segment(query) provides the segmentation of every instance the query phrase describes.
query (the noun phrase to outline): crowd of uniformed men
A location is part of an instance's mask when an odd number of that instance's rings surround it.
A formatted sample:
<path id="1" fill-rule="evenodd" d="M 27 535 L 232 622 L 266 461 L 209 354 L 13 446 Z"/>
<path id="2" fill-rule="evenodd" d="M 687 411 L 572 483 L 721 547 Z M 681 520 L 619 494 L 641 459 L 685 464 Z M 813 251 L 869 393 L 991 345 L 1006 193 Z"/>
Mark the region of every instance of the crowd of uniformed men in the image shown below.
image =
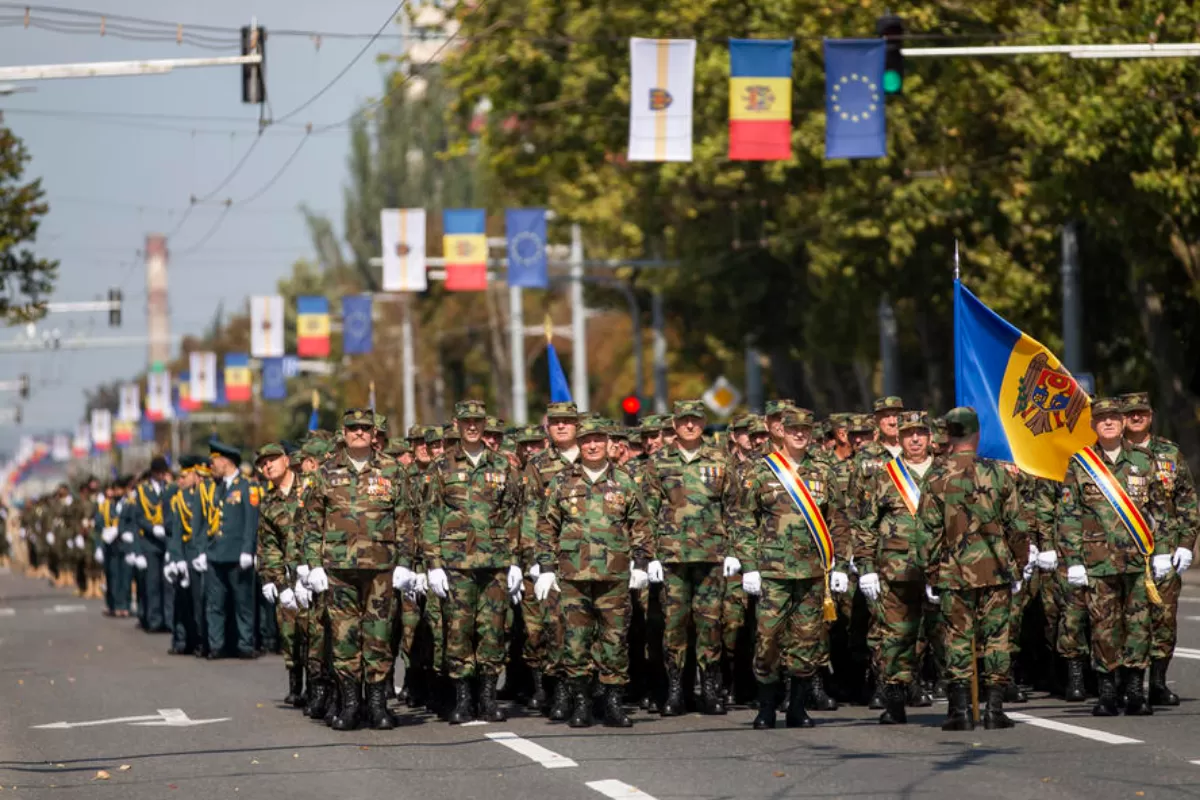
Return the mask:
<path id="1" fill-rule="evenodd" d="M 689 710 L 722 715 L 731 702 L 756 706 L 755 728 L 773 728 L 782 705 L 788 727 L 811 727 L 810 710 L 833 711 L 841 701 L 882 709 L 881 724 L 906 723 L 906 709 L 948 695 L 946 730 L 971 730 L 978 696 L 986 729 L 1010 727 L 1003 703 L 1022 702 L 1029 684 L 1078 702 L 1095 693 L 1095 715 L 1150 714 L 1153 706 L 1179 704 L 1165 677 L 1175 644 L 1181 576 L 1190 566 L 1199 521 L 1194 483 L 1176 444 L 1151 433 L 1150 398 L 1141 393 L 1093 401 L 1094 455 L 1154 528 L 1152 551 L 1140 550 L 1094 475 L 1075 462 L 1060 484 L 978 456 L 979 420 L 972 408 L 955 408 L 937 420 L 891 396 L 876 400 L 872 414 L 835 414 L 821 422 L 788 400 L 769 402 L 765 417 L 739 415 L 721 434 L 706 433 L 706 408 L 698 401 L 676 402 L 671 417 L 651 416 L 631 430 L 565 403 L 550 403 L 542 426 L 509 430 L 477 401 L 459 402 L 450 426 L 413 426 L 403 438 L 387 438 L 387 420 L 369 409 L 348 409 L 337 432 L 311 431 L 301 445 L 265 443 L 244 466 L 239 448 L 213 441 L 208 457 L 182 456 L 176 476 L 160 457 L 143 476 L 69 487 L 23 505 L 19 526 L 33 572 L 105 601 L 108 616 L 128 617 L 135 604 L 142 629 L 171 634 L 170 653 L 214 659 L 281 651 L 288 671 L 287 702 L 338 730 L 396 727 L 392 698 L 451 722 L 502 721 L 501 676 L 509 700 L 573 726 L 629 726 L 628 706 L 671 717 Z M 394 679 L 397 656 L 405 662 L 403 686 Z"/>

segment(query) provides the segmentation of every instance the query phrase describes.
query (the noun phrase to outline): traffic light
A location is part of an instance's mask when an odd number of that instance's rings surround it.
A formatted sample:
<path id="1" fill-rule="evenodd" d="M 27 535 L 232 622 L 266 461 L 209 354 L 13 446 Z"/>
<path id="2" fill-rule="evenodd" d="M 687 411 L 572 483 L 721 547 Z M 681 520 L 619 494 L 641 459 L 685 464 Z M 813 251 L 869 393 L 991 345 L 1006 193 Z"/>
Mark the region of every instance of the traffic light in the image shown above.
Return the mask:
<path id="1" fill-rule="evenodd" d="M 21 399 L 28 399 L 30 394 L 30 380 L 28 374 L 21 374 L 19 380 L 19 395 Z"/>
<path id="2" fill-rule="evenodd" d="M 265 57 L 266 29 L 255 24 L 241 27 L 241 55 L 247 56 L 257 53 L 262 55 L 264 60 L 258 64 L 242 64 L 242 102 L 249 104 L 260 104 L 265 102 L 266 98 L 265 79 L 264 75 Z"/>
<path id="3" fill-rule="evenodd" d="M 876 27 L 877 35 L 886 39 L 885 69 L 883 79 L 884 94 L 902 94 L 904 74 L 904 59 L 901 50 L 903 44 L 904 28 L 903 20 L 897 16 L 889 14 L 879 18 Z"/>
<path id="4" fill-rule="evenodd" d="M 108 322 L 110 327 L 120 327 L 121 323 L 121 307 L 123 296 L 122 290 L 114 288 L 109 290 L 108 294 L 108 298 L 110 305 Z"/>
<path id="5" fill-rule="evenodd" d="M 623 413 L 623 425 L 626 427 L 633 427 L 637 425 L 639 421 L 639 414 L 641 406 L 641 402 L 637 395 L 627 395 L 622 401 L 621 406 Z"/>

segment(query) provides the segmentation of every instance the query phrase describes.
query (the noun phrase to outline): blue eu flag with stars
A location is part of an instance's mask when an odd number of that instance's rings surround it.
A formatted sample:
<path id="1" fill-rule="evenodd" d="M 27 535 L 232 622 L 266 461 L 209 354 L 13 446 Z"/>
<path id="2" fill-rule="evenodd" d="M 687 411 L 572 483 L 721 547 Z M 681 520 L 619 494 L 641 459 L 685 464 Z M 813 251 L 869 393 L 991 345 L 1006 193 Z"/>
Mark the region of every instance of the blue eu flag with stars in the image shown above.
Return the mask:
<path id="1" fill-rule="evenodd" d="M 885 67 L 886 42 L 880 39 L 824 40 L 826 78 L 826 159 L 855 158 L 880 158 L 886 156 L 886 128 L 882 80 Z"/>

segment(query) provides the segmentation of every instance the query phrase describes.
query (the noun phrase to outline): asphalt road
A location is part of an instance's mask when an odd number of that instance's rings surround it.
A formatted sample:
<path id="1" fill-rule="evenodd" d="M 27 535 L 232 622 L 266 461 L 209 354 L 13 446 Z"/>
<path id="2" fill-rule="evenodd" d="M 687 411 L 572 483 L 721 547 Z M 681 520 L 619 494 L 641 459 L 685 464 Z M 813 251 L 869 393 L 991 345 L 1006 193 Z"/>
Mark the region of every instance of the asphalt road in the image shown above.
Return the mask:
<path id="1" fill-rule="evenodd" d="M 167 637 L 142 634 L 130 621 L 103 618 L 97 602 L 80 600 L 36 581 L 0 573 L 0 797 L 117 799 L 168 798 L 452 798 L 521 799 L 854 797 L 859 798 L 1139 798 L 1194 797 L 1200 794 L 1200 720 L 1195 695 L 1200 689 L 1200 590 L 1190 588 L 1181 612 L 1181 647 L 1194 649 L 1175 659 L 1170 677 L 1184 704 L 1148 718 L 1093 719 L 1088 705 L 1069 705 L 1039 697 L 1015 709 L 1030 718 L 1009 731 L 950 734 L 940 731 L 945 705 L 909 712 L 909 726 L 885 729 L 861 706 L 819 716 L 815 730 L 754 732 L 751 711 L 736 708 L 726 717 L 689 716 L 667 720 L 636 713 L 632 730 L 617 732 L 599 727 L 580 732 L 536 718 L 515 717 L 504 724 L 451 727 L 425 716 L 403 715 L 410 724 L 394 731 L 339 734 L 281 705 L 286 678 L 280 658 L 212 663 L 166 655 Z"/>

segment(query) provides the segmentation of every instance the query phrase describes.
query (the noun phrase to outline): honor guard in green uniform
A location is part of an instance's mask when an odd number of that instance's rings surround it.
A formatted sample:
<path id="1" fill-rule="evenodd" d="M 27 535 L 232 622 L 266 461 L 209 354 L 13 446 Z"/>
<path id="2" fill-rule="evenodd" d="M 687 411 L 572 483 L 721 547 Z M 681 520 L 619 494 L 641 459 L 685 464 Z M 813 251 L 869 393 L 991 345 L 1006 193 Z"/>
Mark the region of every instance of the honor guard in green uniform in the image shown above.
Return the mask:
<path id="1" fill-rule="evenodd" d="M 172 654 L 191 653 L 202 657 L 209 651 L 204 622 L 204 569 L 196 568 L 207 566 L 198 559 L 206 550 L 210 524 L 216 523 L 214 489 L 206 460 L 201 456 L 185 455 L 180 458 L 180 473 L 177 490 L 170 499 L 168 514 L 168 558 L 174 567 L 175 583 L 175 616 L 173 624 Z"/>
<path id="2" fill-rule="evenodd" d="M 215 485 L 214 499 L 219 509 L 219 524 L 210 530 L 206 553 L 205 604 L 209 643 L 209 658 L 219 658 L 227 656 L 228 632 L 236 631 L 236 656 L 247 660 L 256 657 L 254 646 L 254 627 L 256 604 L 253 567 L 258 519 L 258 498 L 250 483 L 240 472 L 241 452 L 239 448 L 213 440 L 210 444 L 210 463 Z"/>
<path id="3" fill-rule="evenodd" d="M 120 500 L 120 488 L 115 480 L 106 486 L 96 508 L 93 529 L 96 550 L 94 559 L 103 566 L 105 586 L 104 590 L 105 616 L 115 616 L 118 608 L 118 587 L 120 583 L 119 568 L 125 566 L 120 550 L 117 506 Z M 128 588 L 128 577 L 124 585 Z"/>
<path id="4" fill-rule="evenodd" d="M 174 598 L 168 581 L 173 578 L 174 570 L 169 567 L 166 556 L 167 532 L 165 518 L 173 488 L 170 482 L 170 468 L 162 456 L 152 459 L 148 478 L 137 486 L 134 505 L 140 557 L 138 567 L 145 581 L 144 599 L 147 607 L 142 617 L 145 629 L 150 633 L 169 632 L 173 617 Z"/>

